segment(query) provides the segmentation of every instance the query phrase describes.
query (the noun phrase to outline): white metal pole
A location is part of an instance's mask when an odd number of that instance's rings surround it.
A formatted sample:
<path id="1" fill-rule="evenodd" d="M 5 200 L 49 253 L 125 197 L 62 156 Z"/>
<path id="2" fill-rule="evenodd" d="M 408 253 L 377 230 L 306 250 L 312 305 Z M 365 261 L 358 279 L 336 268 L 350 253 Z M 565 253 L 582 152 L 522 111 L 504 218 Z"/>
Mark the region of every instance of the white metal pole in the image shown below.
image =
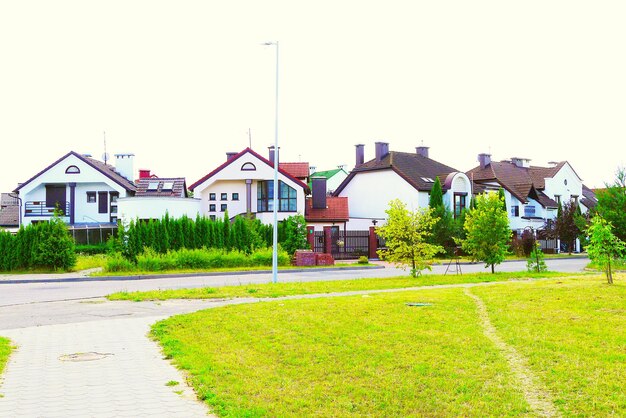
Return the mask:
<path id="1" fill-rule="evenodd" d="M 275 130 L 274 153 L 274 169 L 273 192 L 273 243 L 272 266 L 272 282 L 277 284 L 278 256 L 278 218 L 279 194 L 278 171 L 279 158 L 278 135 L 278 109 L 279 87 L 279 42 L 275 41 L 267 44 L 275 45 L 276 49 L 276 66 L 275 73 L 276 77 L 275 84 Z"/>

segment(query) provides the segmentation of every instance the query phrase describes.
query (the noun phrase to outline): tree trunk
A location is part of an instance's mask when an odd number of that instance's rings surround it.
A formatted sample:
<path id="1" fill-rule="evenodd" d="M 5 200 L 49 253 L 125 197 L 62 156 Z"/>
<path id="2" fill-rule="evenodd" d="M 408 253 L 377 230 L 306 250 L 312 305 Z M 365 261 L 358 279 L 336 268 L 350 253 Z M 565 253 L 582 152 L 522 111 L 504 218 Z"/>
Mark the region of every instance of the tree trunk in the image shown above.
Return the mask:
<path id="1" fill-rule="evenodd" d="M 491 271 L 493 275 L 495 272 L 494 268 L 494 264 L 491 264 Z"/>
<path id="2" fill-rule="evenodd" d="M 608 263 L 607 274 L 608 284 L 613 284 L 612 274 L 611 267 L 611 263 L 610 258 L 609 256 Z"/>

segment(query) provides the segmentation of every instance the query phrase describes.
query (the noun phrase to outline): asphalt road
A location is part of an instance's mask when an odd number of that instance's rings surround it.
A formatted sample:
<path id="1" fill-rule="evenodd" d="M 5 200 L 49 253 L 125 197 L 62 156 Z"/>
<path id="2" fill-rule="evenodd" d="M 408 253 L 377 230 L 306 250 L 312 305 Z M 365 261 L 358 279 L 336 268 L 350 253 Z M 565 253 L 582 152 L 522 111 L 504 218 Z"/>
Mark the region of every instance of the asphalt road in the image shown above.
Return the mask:
<path id="1" fill-rule="evenodd" d="M 270 283 L 272 274 L 264 273 L 257 274 L 230 274 L 224 275 L 132 280 L 65 282 L 52 280 L 45 283 L 31 283 L 9 284 L 0 282 L 0 308 L 32 303 L 74 300 L 102 297 L 117 291 L 129 291 L 202 287 L 216 287 L 230 285 Z M 315 270 L 303 272 L 280 272 L 278 276 L 278 282 L 304 282 L 326 280 L 338 280 L 383 277 L 390 277 L 406 275 L 406 270 L 389 267 L 382 269 L 352 270 L 333 271 Z M 547 260 L 548 268 L 553 271 L 572 272 L 582 271 L 589 261 L 586 257 L 572 259 L 553 259 Z M 497 272 L 526 271 L 526 261 L 504 262 L 495 268 Z M 491 272 L 480 263 L 460 265 L 463 273 L 480 272 Z M 446 264 L 433 267 L 433 274 L 443 274 L 447 268 Z M 0 315 L 5 310 L 1 308 Z"/>

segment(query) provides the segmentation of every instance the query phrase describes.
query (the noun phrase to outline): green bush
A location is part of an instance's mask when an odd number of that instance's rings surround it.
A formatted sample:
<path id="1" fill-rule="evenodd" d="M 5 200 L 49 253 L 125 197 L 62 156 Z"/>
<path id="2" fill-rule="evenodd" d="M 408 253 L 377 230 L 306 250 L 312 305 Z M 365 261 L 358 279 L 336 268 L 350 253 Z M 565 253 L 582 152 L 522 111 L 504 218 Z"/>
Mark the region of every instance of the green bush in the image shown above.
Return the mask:
<path id="1" fill-rule="evenodd" d="M 368 264 L 369 262 L 368 257 L 364 256 L 360 256 L 358 260 L 358 264 Z"/>
<path id="2" fill-rule="evenodd" d="M 111 254 L 107 257 L 107 261 L 104 270 L 108 272 L 130 272 L 136 270 L 135 264 L 130 261 L 119 253 L 114 253 L 116 254 Z"/>
<path id="3" fill-rule="evenodd" d="M 107 244 L 101 244 L 97 245 L 76 245 L 75 248 L 76 253 L 85 255 L 106 254 L 109 250 Z"/>

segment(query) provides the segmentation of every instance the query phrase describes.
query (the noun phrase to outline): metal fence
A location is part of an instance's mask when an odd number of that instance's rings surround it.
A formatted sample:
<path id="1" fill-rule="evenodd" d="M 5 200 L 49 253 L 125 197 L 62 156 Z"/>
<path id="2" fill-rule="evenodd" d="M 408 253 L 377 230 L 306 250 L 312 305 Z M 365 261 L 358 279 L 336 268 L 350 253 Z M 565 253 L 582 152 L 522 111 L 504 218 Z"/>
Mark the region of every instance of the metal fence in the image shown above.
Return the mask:
<path id="1" fill-rule="evenodd" d="M 331 243 L 331 253 L 335 259 L 354 259 L 363 256 L 369 256 L 369 230 L 353 231 L 345 231 L 334 228 L 331 232 L 332 245 Z M 324 252 L 325 248 L 325 239 L 323 231 L 315 231 L 313 252 Z M 378 244 L 377 248 L 384 246 L 384 241 L 378 237 Z"/>

